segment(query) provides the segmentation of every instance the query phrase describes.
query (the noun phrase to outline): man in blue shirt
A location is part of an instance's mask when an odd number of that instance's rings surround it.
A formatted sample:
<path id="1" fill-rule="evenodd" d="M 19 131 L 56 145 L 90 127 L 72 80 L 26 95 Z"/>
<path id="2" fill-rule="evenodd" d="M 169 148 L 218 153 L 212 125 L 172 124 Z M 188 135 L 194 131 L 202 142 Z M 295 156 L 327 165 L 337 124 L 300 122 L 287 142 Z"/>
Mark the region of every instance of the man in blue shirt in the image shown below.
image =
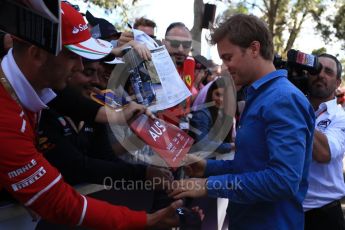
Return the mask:
<path id="1" fill-rule="evenodd" d="M 217 45 L 219 55 L 228 69 L 236 84 L 246 85 L 246 104 L 239 122 L 236 139 L 236 151 L 234 160 L 230 161 L 200 160 L 186 167 L 187 170 L 192 177 L 208 177 L 206 178 L 193 178 L 174 182 L 172 186 L 173 192 L 169 194 L 175 198 L 204 196 L 229 198 L 229 229 L 304 229 L 304 215 L 302 205 L 308 186 L 307 180 L 312 151 L 312 146 L 315 118 L 313 109 L 304 95 L 287 80 L 287 73 L 284 69 L 276 71 L 272 62 L 273 58 L 273 47 L 271 35 L 265 23 L 253 15 L 238 14 L 231 17 L 212 33 L 212 43 Z M 195 158 L 190 155 L 189 160 Z"/>

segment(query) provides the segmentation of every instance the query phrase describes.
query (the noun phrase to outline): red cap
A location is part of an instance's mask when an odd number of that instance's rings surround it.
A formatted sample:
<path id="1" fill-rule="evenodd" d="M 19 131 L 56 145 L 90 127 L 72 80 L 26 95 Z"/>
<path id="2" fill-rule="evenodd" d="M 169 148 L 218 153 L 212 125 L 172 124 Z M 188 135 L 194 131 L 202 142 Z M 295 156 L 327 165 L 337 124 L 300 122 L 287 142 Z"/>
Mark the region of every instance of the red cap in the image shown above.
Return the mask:
<path id="1" fill-rule="evenodd" d="M 112 49 L 112 45 L 108 42 L 100 39 L 96 39 L 92 38 L 88 27 L 82 15 L 70 5 L 65 2 L 61 2 L 61 18 L 62 44 L 71 51 L 85 58 L 95 60 L 100 59 L 106 56 L 110 53 Z"/>

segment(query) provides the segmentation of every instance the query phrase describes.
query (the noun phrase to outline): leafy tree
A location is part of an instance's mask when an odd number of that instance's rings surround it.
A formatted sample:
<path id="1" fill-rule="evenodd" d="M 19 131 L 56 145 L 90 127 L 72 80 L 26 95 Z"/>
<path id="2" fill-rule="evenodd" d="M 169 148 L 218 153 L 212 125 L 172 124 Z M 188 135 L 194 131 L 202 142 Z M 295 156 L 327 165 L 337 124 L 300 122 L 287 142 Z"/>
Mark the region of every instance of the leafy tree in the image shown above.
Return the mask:
<path id="1" fill-rule="evenodd" d="M 321 47 L 323 48 L 316 49 L 315 48 L 312 52 L 313 55 L 319 55 L 325 53 L 327 53 L 327 51 L 325 47 Z"/>
<path id="2" fill-rule="evenodd" d="M 103 8 L 104 8 L 105 13 L 109 14 L 113 13 L 114 10 L 117 10 L 118 14 L 121 19 L 121 24 L 119 24 L 115 25 L 117 29 L 123 30 L 126 27 L 129 20 L 128 14 L 130 11 L 131 6 L 132 6 L 139 0 L 133 0 L 130 2 L 123 0 L 82 0 L 90 5 L 88 6 L 92 8 L 92 4 L 97 5 Z"/>
<path id="3" fill-rule="evenodd" d="M 304 22 L 309 18 L 314 18 L 321 17 L 325 10 L 325 7 L 322 3 L 326 0 L 297 0 L 293 1 L 285 0 L 245 0 L 240 3 L 240 11 L 246 11 L 246 9 L 250 12 L 260 12 L 263 18 L 268 24 L 269 29 L 272 34 L 276 52 L 285 55 L 288 50 L 291 49 L 302 28 Z M 287 40 L 285 40 L 283 34 L 288 34 Z M 227 14 L 234 12 L 234 9 L 230 9 Z"/>
<path id="4" fill-rule="evenodd" d="M 125 6 L 127 7 L 127 5 L 124 0 L 84 0 L 84 2 L 88 2 L 97 5 L 106 9 L 113 9 L 118 7 L 121 8 Z M 132 5 L 134 5 L 137 1 L 138 0 L 132 0 Z"/>
<path id="5" fill-rule="evenodd" d="M 200 54 L 201 52 L 201 36 L 202 28 L 201 28 L 204 9 L 204 4 L 203 0 L 194 0 L 194 22 L 193 27 L 191 30 L 193 41 L 193 54 Z M 105 8 L 105 11 L 111 13 L 114 8 L 121 9 L 120 16 L 122 17 L 124 25 L 129 21 L 128 20 L 128 13 L 130 10 L 130 5 L 126 4 L 125 0 L 84 0 L 84 2 L 88 2 L 99 6 Z M 132 0 L 132 5 L 136 3 L 139 0 Z M 217 0 L 220 1 L 231 2 L 231 0 Z M 121 28 L 123 25 L 117 25 L 117 28 Z"/>
<path id="6" fill-rule="evenodd" d="M 216 18 L 216 23 L 219 24 L 226 20 L 226 19 L 232 15 L 239 13 L 247 14 L 249 13 L 249 9 L 246 6 L 244 2 L 240 2 L 236 4 L 235 3 L 231 3 L 226 11 L 224 11 L 222 15 L 218 16 L 217 20 Z"/>
<path id="7" fill-rule="evenodd" d="M 329 14 L 325 17 L 324 18 L 320 17 L 314 17 L 314 18 L 317 23 L 316 29 L 320 32 L 324 40 L 324 41 L 329 43 L 334 41 L 335 40 L 340 40 L 344 41 L 344 49 L 345 47 L 345 2 L 342 0 L 334 0 L 330 1 L 328 0 L 329 6 Z"/>
<path id="8" fill-rule="evenodd" d="M 343 4 L 339 9 L 335 17 L 333 22 L 333 26 L 336 30 L 335 36 L 339 39 L 343 40 L 344 42 L 344 47 L 345 45 L 345 3 L 343 3 Z"/>
<path id="9" fill-rule="evenodd" d="M 272 33 L 276 52 L 285 56 L 286 52 L 291 49 L 302 28 L 304 22 L 309 18 L 313 19 L 317 24 L 316 29 L 320 31 L 325 41 L 328 42 L 332 41 L 330 36 L 334 34 L 336 38 L 344 41 L 345 48 L 345 4 L 343 0 L 296 0 L 292 1 L 286 0 L 247 0 L 235 2 L 230 0 L 218 0 L 230 3 L 229 9 L 224 12 L 222 16 L 217 18 L 218 23 L 235 13 L 239 13 L 260 12 L 264 20 L 268 23 L 269 29 Z M 201 52 L 201 30 L 202 18 L 204 10 L 204 0 L 194 0 L 194 24 L 192 29 L 193 45 L 193 53 L 197 54 Z M 84 0 L 84 2 L 92 3 L 105 8 L 105 12 L 110 13 L 115 9 L 119 10 L 119 15 L 122 19 L 123 25 L 117 25 L 117 27 L 123 27 L 128 21 L 128 14 L 130 7 L 125 0 Z M 338 10 L 335 16 L 330 15 L 323 17 L 326 8 L 325 4 L 334 4 Z M 132 6 L 139 0 L 131 0 Z M 288 38 L 285 40 L 283 34 L 288 34 Z"/>

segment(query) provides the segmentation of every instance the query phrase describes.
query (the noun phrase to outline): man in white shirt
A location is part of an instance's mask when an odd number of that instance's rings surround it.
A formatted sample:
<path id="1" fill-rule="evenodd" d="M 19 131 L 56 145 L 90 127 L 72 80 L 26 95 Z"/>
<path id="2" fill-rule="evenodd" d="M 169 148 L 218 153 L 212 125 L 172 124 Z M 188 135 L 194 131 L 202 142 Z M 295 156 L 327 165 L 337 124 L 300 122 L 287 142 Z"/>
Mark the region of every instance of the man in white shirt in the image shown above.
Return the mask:
<path id="1" fill-rule="evenodd" d="M 334 56 L 327 54 L 322 54 L 318 57 L 323 69 L 316 75 L 310 75 L 308 78 L 308 97 L 315 111 L 316 119 L 316 127 L 314 136 L 313 151 L 313 158 L 310 166 L 309 185 L 306 197 L 303 203 L 303 207 L 305 212 L 305 229 L 345 229 L 345 224 L 341 206 L 340 200 L 345 194 L 345 187 L 343 175 L 342 163 L 343 155 L 345 151 L 345 113 L 343 109 L 337 106 L 335 91 L 341 83 L 341 77 L 342 67 L 340 62 Z"/>

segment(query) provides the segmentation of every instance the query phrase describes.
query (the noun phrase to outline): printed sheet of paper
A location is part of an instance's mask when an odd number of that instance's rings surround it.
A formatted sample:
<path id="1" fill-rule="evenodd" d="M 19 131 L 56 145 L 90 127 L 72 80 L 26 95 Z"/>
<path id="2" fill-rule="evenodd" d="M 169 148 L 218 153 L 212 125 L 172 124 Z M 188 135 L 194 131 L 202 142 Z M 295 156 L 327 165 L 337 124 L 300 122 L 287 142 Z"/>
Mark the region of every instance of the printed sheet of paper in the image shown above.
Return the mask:
<path id="1" fill-rule="evenodd" d="M 191 96 L 191 93 L 179 75 L 173 62 L 165 46 L 162 46 L 151 50 L 152 59 L 152 63 L 154 67 L 154 70 L 149 70 L 156 95 L 156 103 L 155 103 L 149 107 L 152 111 L 157 111 L 166 109 L 174 106 L 180 103 L 190 96 Z M 158 79 L 152 76 L 156 74 L 158 75 Z M 153 75 L 151 72 L 155 72 Z"/>

